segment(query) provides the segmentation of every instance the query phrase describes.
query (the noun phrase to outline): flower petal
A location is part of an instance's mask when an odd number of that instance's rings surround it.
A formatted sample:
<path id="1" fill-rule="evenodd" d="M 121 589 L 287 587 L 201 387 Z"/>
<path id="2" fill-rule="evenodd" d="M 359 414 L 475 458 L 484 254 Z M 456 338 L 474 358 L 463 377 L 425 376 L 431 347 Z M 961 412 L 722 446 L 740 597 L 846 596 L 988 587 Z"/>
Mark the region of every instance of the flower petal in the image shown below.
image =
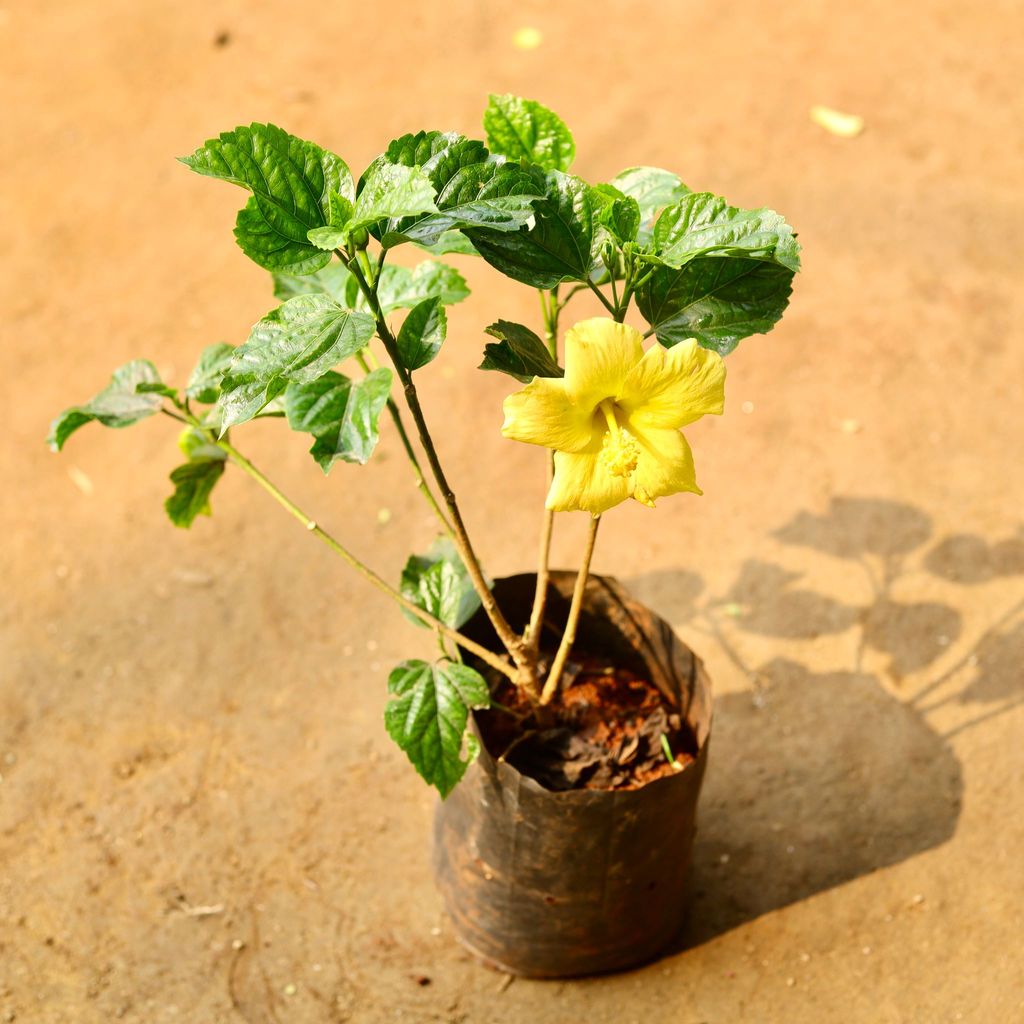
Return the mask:
<path id="1" fill-rule="evenodd" d="M 630 372 L 643 358 L 642 335 L 634 329 L 610 319 L 598 317 L 577 323 L 567 332 L 565 342 L 565 385 L 568 392 L 581 405 L 595 408 L 600 401 L 618 396 Z"/>
<path id="2" fill-rule="evenodd" d="M 633 498 L 652 507 L 657 498 L 685 491 L 702 494 L 696 482 L 692 453 L 689 444 L 678 430 L 648 430 L 635 436 L 642 449 L 633 478 Z"/>
<path id="3" fill-rule="evenodd" d="M 613 476 L 599 459 L 603 434 L 595 431 L 595 439 L 584 452 L 572 453 L 556 451 L 554 457 L 554 476 L 545 506 L 552 511 L 586 511 L 596 516 L 629 498 L 631 489 L 628 477 Z"/>
<path id="4" fill-rule="evenodd" d="M 717 353 L 700 347 L 696 340 L 688 339 L 667 350 L 660 344 L 655 344 L 627 376 L 618 405 L 634 425 L 641 429 L 679 428 L 695 421 L 705 414 L 721 414 L 724 407 L 725 364 Z"/>
<path id="5" fill-rule="evenodd" d="M 508 396 L 504 402 L 505 421 L 502 427 L 503 437 L 564 451 L 579 451 L 591 443 L 593 431 L 593 408 L 584 408 L 575 403 L 568 394 L 563 379 L 537 377 L 522 390 Z"/>

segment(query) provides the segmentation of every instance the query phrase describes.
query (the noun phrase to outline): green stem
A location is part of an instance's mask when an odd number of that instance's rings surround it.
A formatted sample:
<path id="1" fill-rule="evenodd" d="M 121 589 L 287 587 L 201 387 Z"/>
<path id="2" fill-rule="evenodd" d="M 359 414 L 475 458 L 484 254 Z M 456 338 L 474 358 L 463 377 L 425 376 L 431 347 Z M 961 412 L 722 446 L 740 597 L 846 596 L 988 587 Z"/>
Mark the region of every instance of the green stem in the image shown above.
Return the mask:
<path id="1" fill-rule="evenodd" d="M 210 441 L 226 453 L 230 459 L 304 526 L 366 579 L 416 617 L 439 633 L 470 651 L 494 669 L 515 681 L 517 674 L 507 663 L 482 646 L 463 635 L 421 608 L 392 587 L 313 520 L 229 442 L 217 438 L 196 420 L 190 425 L 206 434 Z"/>
<path id="2" fill-rule="evenodd" d="M 517 684 L 522 685 L 531 701 L 540 699 L 535 659 L 522 639 L 511 627 L 499 608 L 487 583 L 465 527 L 454 493 L 445 475 L 429 432 L 411 373 L 403 364 L 398 352 L 396 339 L 389 328 L 379 302 L 356 263 L 345 253 L 338 251 L 339 256 L 353 274 L 376 320 L 377 332 L 403 386 L 406 402 L 417 428 L 419 439 L 434 478 L 448 511 L 454 532 L 454 541 L 483 607 L 497 634 L 519 670 Z"/>
<path id="3" fill-rule="evenodd" d="M 576 581 L 568 618 L 558 650 L 542 692 L 540 702 L 542 707 L 549 704 L 557 691 L 562 673 L 574 642 L 599 524 L 601 516 L 596 516 L 591 519 L 583 560 Z"/>
<path id="4" fill-rule="evenodd" d="M 617 312 L 616 308 L 610 303 L 604 294 L 593 282 L 588 280 L 587 285 L 598 298 L 607 310 L 613 317 L 616 316 Z"/>

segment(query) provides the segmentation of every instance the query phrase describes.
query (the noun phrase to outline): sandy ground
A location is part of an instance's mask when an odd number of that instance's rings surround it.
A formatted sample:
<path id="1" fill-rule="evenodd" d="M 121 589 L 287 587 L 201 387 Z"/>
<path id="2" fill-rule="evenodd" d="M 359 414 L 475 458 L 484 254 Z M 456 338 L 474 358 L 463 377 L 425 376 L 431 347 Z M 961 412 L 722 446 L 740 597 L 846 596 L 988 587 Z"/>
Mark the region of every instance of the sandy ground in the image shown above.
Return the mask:
<path id="1" fill-rule="evenodd" d="M 0 9 L 3 432 L 0 630 L 0 1021 L 35 1022 L 563 1022 L 1006 1022 L 1024 1019 L 1024 743 L 1024 591 L 1021 240 L 1024 235 L 1020 14 L 1016 3 L 576 3 L 369 5 L 177 0 L 3 0 Z M 239 191 L 194 177 L 172 160 L 219 129 L 266 118 L 335 149 L 359 169 L 394 135 L 425 126 L 476 131 L 488 90 L 533 94 L 560 111 L 577 133 L 579 173 L 598 181 L 636 162 L 673 167 L 692 185 L 784 211 L 801 233 L 806 264 L 784 325 L 731 355 L 727 416 L 691 429 L 704 496 L 609 514 L 594 567 L 623 578 L 707 658 L 720 700 L 693 870 L 694 913 L 679 949 L 646 969 L 591 981 L 511 982 L 473 963 L 456 945 L 431 884 L 426 843 L 433 800 L 381 728 L 385 672 L 401 657 L 429 653 L 429 644 L 237 473 L 220 485 L 214 519 L 176 532 L 160 509 L 176 454 L 167 423 L 151 421 L 127 433 L 84 431 L 58 459 L 41 444 L 51 415 L 102 386 L 112 366 L 143 354 L 180 382 L 203 344 L 243 337 L 273 302 L 266 279 L 231 243 Z M 538 453 L 498 437 L 503 379 L 475 372 L 486 322 L 535 317 L 536 296 L 466 261 L 475 296 L 455 311 L 445 354 L 423 377 L 424 402 L 491 573 L 531 568 L 543 475 Z M 238 442 L 321 519 L 390 576 L 433 532 L 388 430 L 376 463 L 320 476 L 300 439 L 272 423 L 246 427 Z M 868 128 L 853 141 L 831 137 L 807 119 L 815 102 L 862 113 Z M 558 524 L 557 562 L 576 559 L 584 524 L 578 515 Z M 524 24 L 542 30 L 543 46 L 524 53 L 511 40 Z"/>

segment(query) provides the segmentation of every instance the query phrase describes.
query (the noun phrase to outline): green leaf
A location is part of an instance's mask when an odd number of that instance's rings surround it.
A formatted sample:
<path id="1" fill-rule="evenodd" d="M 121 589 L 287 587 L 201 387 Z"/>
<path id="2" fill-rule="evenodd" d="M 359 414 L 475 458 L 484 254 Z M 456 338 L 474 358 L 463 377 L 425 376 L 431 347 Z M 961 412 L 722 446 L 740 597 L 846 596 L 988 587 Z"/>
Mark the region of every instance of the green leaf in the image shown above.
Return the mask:
<path id="1" fill-rule="evenodd" d="M 220 394 L 221 382 L 229 367 L 236 348 L 228 343 L 216 343 L 205 348 L 187 383 L 185 393 L 188 398 L 204 404 L 211 404 L 216 402 Z"/>
<path id="2" fill-rule="evenodd" d="M 52 421 L 47 441 L 52 450 L 60 451 L 70 436 L 87 423 L 95 421 L 112 428 L 124 428 L 158 412 L 162 405 L 160 393 L 137 391 L 140 385 L 161 385 L 158 372 L 153 364 L 146 360 L 134 360 L 115 370 L 108 386 L 83 405 L 68 408 Z"/>
<path id="3" fill-rule="evenodd" d="M 475 256 L 480 255 L 471 242 L 459 230 L 449 230 L 443 232 L 434 243 L 414 242 L 418 247 L 434 255 L 458 254 Z"/>
<path id="4" fill-rule="evenodd" d="M 515 231 L 527 224 L 533 216 L 533 204 L 540 197 L 536 178 L 516 165 L 489 158 L 481 143 L 465 140 L 439 156 L 430 173 L 431 182 L 437 190 L 437 211 L 424 216 L 389 221 L 381 236 L 382 247 L 387 248 L 408 241 L 424 244 L 434 243 L 452 229 L 481 228 L 501 232 Z"/>
<path id="5" fill-rule="evenodd" d="M 479 368 L 485 370 L 496 370 L 507 374 L 525 383 L 529 383 L 534 377 L 562 377 L 564 372 L 555 362 L 542 340 L 532 331 L 521 324 L 500 320 L 486 328 L 486 334 L 499 339 L 499 344 L 489 343 L 485 346 L 484 359 Z"/>
<path id="6" fill-rule="evenodd" d="M 309 275 L 297 275 L 282 273 L 273 273 L 274 296 L 279 299 L 286 300 L 301 294 L 326 294 L 341 305 L 349 304 L 346 298 L 346 288 L 350 281 L 355 282 L 349 271 L 340 262 L 333 262 Z"/>
<path id="7" fill-rule="evenodd" d="M 219 447 L 211 443 L 206 435 L 192 427 L 186 427 L 178 437 L 178 447 L 186 457 L 191 461 L 202 459 L 219 459 L 223 462 L 227 457 L 226 453 Z"/>
<path id="8" fill-rule="evenodd" d="M 328 226 L 311 229 L 307 234 L 308 240 L 319 249 L 331 251 L 346 245 L 349 234 L 349 223 L 352 219 L 353 205 L 348 199 L 336 193 L 331 193 L 329 197 Z"/>
<path id="9" fill-rule="evenodd" d="M 235 351 L 228 373 L 222 380 L 219 406 L 222 412 L 221 431 L 251 419 L 274 398 L 283 392 L 289 382 L 310 383 L 365 346 L 375 332 L 374 319 L 367 314 L 346 309 L 324 294 L 308 294 L 290 299 L 258 322 L 253 328 L 247 341 Z"/>
<path id="10" fill-rule="evenodd" d="M 445 537 L 439 537 L 424 556 L 413 555 L 409 558 L 402 572 L 400 589 L 403 596 L 446 624 L 456 629 L 468 621 L 480 606 L 480 601 L 467 570 L 451 540 Z M 409 612 L 402 612 L 410 621 L 422 627 L 426 624 Z"/>
<path id="11" fill-rule="evenodd" d="M 447 322 L 444 306 L 438 296 L 426 299 L 414 306 L 403 323 L 396 340 L 398 353 L 405 368 L 409 370 L 419 369 L 435 358 L 446 336 Z"/>
<path id="12" fill-rule="evenodd" d="M 594 261 L 595 231 L 592 189 L 581 179 L 552 170 L 544 181 L 545 197 L 534 204 L 535 223 L 516 232 L 504 233 L 481 230 L 468 230 L 467 234 L 485 260 L 505 275 L 535 288 L 548 289 L 565 280 L 585 281 Z M 535 179 L 539 182 L 540 171 L 535 171 Z"/>
<path id="13" fill-rule="evenodd" d="M 575 144 L 571 133 L 563 121 L 549 109 L 534 101 L 507 94 L 503 95 L 491 95 L 483 119 L 488 145 L 491 151 L 517 161 L 524 159 L 548 170 L 567 171 L 575 157 Z"/>
<path id="14" fill-rule="evenodd" d="M 788 268 L 754 259 L 714 256 L 696 258 L 679 269 L 659 267 L 637 293 L 638 308 L 655 330 L 658 340 L 668 348 L 687 338 L 696 338 L 701 345 L 725 355 L 732 351 L 740 340 L 752 334 L 767 332 L 777 322 L 788 304 L 794 272 Z"/>
<path id="15" fill-rule="evenodd" d="M 621 244 L 636 239 L 641 217 L 639 204 L 635 198 L 626 195 L 612 185 L 603 184 L 592 187 L 592 198 L 595 209 L 595 220 L 609 231 L 615 240 Z"/>
<path id="16" fill-rule="evenodd" d="M 330 196 L 335 193 L 351 201 L 355 187 L 349 169 L 342 159 L 310 142 L 301 140 L 272 125 L 255 123 L 223 133 L 180 161 L 198 173 L 226 180 L 254 193 L 238 216 L 235 231 L 237 242 L 250 258 L 267 269 L 301 274 L 315 271 L 326 264 L 331 257 L 308 242 L 308 231 L 330 224 Z"/>
<path id="17" fill-rule="evenodd" d="M 465 299 L 470 293 L 463 276 L 455 269 L 438 261 L 424 261 L 411 271 L 407 268 L 386 264 L 378 288 L 378 300 L 384 312 L 388 313 L 401 308 L 411 308 L 427 299 L 436 297 L 445 305 L 453 305 Z M 368 310 L 366 303 L 353 277 L 349 284 L 346 301 L 351 308 Z"/>
<path id="18" fill-rule="evenodd" d="M 351 220 L 348 225 L 349 233 L 359 227 L 368 227 L 382 220 L 436 212 L 435 189 L 426 173 L 419 167 L 394 164 L 379 158 L 367 171 L 355 202 Z"/>
<path id="19" fill-rule="evenodd" d="M 176 389 L 159 381 L 156 382 L 146 381 L 136 385 L 136 394 L 154 394 L 169 398 L 173 400 L 177 399 L 178 393 Z"/>
<path id="20" fill-rule="evenodd" d="M 711 253 L 772 261 L 795 272 L 800 268 L 799 246 L 790 227 L 780 215 L 768 209 L 748 210 L 730 206 L 723 198 L 706 193 L 691 193 L 663 211 L 654 227 L 654 244 L 658 262 L 677 269 L 694 257 Z"/>
<path id="21" fill-rule="evenodd" d="M 175 487 L 173 494 L 165 502 L 165 509 L 174 526 L 188 529 L 199 514 L 211 516 L 210 494 L 226 468 L 224 458 L 197 457 L 171 471 L 170 478 Z"/>
<path id="22" fill-rule="evenodd" d="M 289 384 L 284 394 L 285 413 L 292 429 L 312 434 L 315 440 L 310 452 L 326 474 L 338 460 L 365 465 L 371 455 L 379 439 L 379 417 L 390 393 L 392 374 L 389 369 L 379 368 L 357 382 L 332 371 L 311 382 Z"/>
<path id="23" fill-rule="evenodd" d="M 473 738 L 465 735 L 471 709 L 489 707 L 490 697 L 486 682 L 480 674 L 468 666 L 456 663 L 432 664 L 419 660 L 402 661 L 391 673 L 388 680 L 388 692 L 395 698 L 385 707 L 385 726 L 390 736 L 406 754 L 417 771 L 428 784 L 435 786 L 443 797 L 447 796 L 462 777 L 478 751 L 477 744 L 466 742 L 468 759 L 462 760 L 463 743 Z"/>
<path id="24" fill-rule="evenodd" d="M 634 198 L 639 206 L 642 226 L 649 224 L 660 210 L 681 199 L 690 191 L 675 174 L 659 168 L 643 166 L 626 169 L 612 179 L 611 184 L 625 195 Z"/>

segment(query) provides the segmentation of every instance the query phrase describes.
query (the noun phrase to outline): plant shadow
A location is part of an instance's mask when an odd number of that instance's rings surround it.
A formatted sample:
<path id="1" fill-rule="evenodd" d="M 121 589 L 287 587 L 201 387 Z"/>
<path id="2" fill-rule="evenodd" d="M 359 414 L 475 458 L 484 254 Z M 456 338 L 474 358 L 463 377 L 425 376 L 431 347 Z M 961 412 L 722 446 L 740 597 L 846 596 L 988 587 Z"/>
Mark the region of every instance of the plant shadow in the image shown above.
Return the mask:
<path id="1" fill-rule="evenodd" d="M 697 945 L 759 916 L 941 845 L 954 835 L 961 810 L 962 768 L 950 742 L 955 734 L 1024 702 L 1024 599 L 988 623 L 983 634 L 969 640 L 956 664 L 904 694 L 904 674 L 923 673 L 961 639 L 963 618 L 958 608 L 932 600 L 915 602 L 894 596 L 894 585 L 909 573 L 922 573 L 966 588 L 1024 573 L 1024 537 L 994 541 L 963 533 L 934 541 L 931 517 L 909 504 L 872 498 L 836 497 L 822 515 L 803 511 L 773 534 L 777 541 L 822 555 L 821 589 L 809 574 L 755 559 L 742 565 L 733 584 L 720 595 L 707 594 L 703 581 L 691 572 L 657 571 L 626 581 L 631 592 L 676 625 L 687 624 L 708 634 L 748 680 L 749 689 L 717 696 L 710 756 L 693 855 L 689 917 L 673 951 Z M 743 659 L 744 635 L 808 641 L 856 629 L 856 654 L 833 671 L 815 671 L 798 661 L 791 642 L 786 655 L 752 667 Z M 862 573 L 866 601 L 848 604 L 823 592 L 835 570 Z M 942 733 L 927 718 L 937 707 L 970 706 L 974 718 Z M 886 660 L 887 687 L 861 665 L 868 649 Z"/>

